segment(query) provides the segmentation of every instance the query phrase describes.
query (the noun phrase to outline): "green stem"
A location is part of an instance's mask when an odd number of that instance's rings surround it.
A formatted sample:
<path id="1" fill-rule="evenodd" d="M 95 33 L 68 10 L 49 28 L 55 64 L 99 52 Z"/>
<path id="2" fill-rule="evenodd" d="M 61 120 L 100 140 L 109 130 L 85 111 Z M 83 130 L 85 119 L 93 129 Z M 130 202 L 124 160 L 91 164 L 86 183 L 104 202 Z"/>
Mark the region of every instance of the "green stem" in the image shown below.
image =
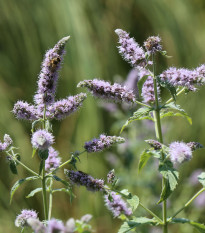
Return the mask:
<path id="1" fill-rule="evenodd" d="M 150 106 L 139 101 L 135 100 L 136 103 L 145 107 L 151 108 L 150 107 Z"/>
<path id="2" fill-rule="evenodd" d="M 178 96 L 183 93 L 183 92 L 185 89 L 185 87 L 183 88 L 175 95 Z M 170 99 L 166 101 L 166 105 L 167 104 L 173 101 L 174 100 L 172 96 Z"/>
<path id="3" fill-rule="evenodd" d="M 196 198 L 204 191 L 205 191 L 205 187 L 204 187 L 198 191 L 187 203 L 186 201 L 186 204 L 175 213 L 170 219 L 170 221 L 177 215 L 182 211 L 188 206 L 190 205 L 192 201 Z"/>
<path id="4" fill-rule="evenodd" d="M 160 111 L 158 98 L 157 85 L 157 80 L 155 74 L 155 69 L 154 54 L 152 55 L 153 65 L 153 81 L 154 85 L 155 103 L 154 119 L 155 125 L 155 129 L 156 137 L 159 142 L 163 143 L 163 139 L 161 127 Z M 162 210 L 163 214 L 163 233 L 167 233 L 168 232 L 167 223 L 167 204 L 165 199 L 163 202 Z M 162 189 L 164 188 L 165 184 L 165 179 L 163 176 L 162 181 Z M 163 156 L 162 158 L 164 161 L 164 155 L 161 156 Z"/>
<path id="5" fill-rule="evenodd" d="M 46 184 L 45 169 L 45 160 L 43 160 L 43 164 L 42 177 L 42 191 L 43 201 L 44 211 L 44 215 L 45 219 L 43 220 L 48 220 L 48 212 L 47 201 L 46 188 Z"/>
<path id="6" fill-rule="evenodd" d="M 51 218 L 52 208 L 52 204 L 53 196 L 51 195 L 53 195 L 52 191 L 52 187 L 53 183 L 52 179 L 50 179 L 49 192 L 49 207 L 48 216 L 48 220 L 52 219 Z"/>
<path id="7" fill-rule="evenodd" d="M 139 205 L 143 208 L 151 215 L 159 221 L 159 223 L 163 225 L 164 224 L 162 220 L 154 213 L 149 209 L 147 208 L 140 202 Z"/>

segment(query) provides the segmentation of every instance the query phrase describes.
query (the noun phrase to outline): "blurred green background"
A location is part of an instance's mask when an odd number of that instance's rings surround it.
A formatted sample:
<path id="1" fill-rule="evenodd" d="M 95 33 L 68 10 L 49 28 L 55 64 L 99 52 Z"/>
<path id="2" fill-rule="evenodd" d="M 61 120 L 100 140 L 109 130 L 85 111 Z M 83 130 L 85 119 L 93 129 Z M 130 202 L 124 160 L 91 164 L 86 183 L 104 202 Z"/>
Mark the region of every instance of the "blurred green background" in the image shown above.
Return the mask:
<path id="1" fill-rule="evenodd" d="M 6 133 L 11 135 L 20 151 L 23 161 L 35 169 L 38 165 L 38 158 L 33 158 L 31 164 L 30 123 L 16 120 L 11 112 L 14 103 L 18 100 L 24 100 L 31 102 L 36 89 L 36 82 L 44 53 L 63 37 L 70 34 L 71 38 L 66 48 L 67 52 L 58 87 L 58 98 L 79 93 L 81 90 L 76 89 L 77 83 L 84 79 L 91 79 L 95 77 L 112 81 L 117 78 L 124 82 L 131 67 L 123 60 L 117 51 L 117 37 L 113 31 L 117 28 L 121 28 L 127 31 L 141 44 L 148 36 L 158 35 L 162 38 L 164 47 L 173 58 L 169 59 L 159 58 L 158 73 L 168 66 L 193 68 L 205 62 L 205 0 L 197 0 L 99 0 L 0 0 L 0 138 Z M 91 174 L 92 176 L 105 179 L 108 171 L 114 167 L 121 180 L 121 186 L 139 195 L 142 200 L 152 209 L 154 200 L 159 198 L 160 181 L 157 176 L 155 163 L 149 163 L 150 168 L 146 169 L 138 176 L 137 169 L 139 154 L 145 146 L 143 139 L 154 138 L 153 124 L 139 122 L 127 130 L 123 136 L 131 138 L 126 145 L 105 153 L 83 156 L 79 165 L 79 169 Z M 80 111 L 63 121 L 54 123 L 54 132 L 56 136 L 56 142 L 55 147 L 61 152 L 63 162 L 69 157 L 69 153 L 76 150 L 81 150 L 84 142 L 104 132 L 109 135 L 118 134 L 126 116 L 131 113 L 127 110 L 120 110 L 113 115 L 98 106 L 97 100 L 89 96 Z M 100 194 L 87 192 L 84 188 L 75 188 L 74 192 L 78 196 L 70 206 L 69 202 L 69 195 L 56 193 L 54 197 L 54 207 L 53 216 L 65 221 L 72 216 L 78 218 L 87 213 L 93 214 L 94 218 L 91 222 L 96 232 L 103 232 L 112 233 L 116 232 L 122 222 L 112 218 L 111 214 L 104 206 L 103 199 Z M 38 184 L 23 185 L 16 193 L 13 203 L 9 206 L 9 195 L 10 189 L 16 180 L 29 175 L 21 169 L 17 176 L 11 175 L 4 155 L 0 156 L 0 232 L 20 232 L 14 225 L 15 216 L 19 213 L 22 208 L 33 208 L 37 210 L 42 218 L 42 202 L 40 194 L 31 199 L 24 198 Z M 179 102 L 193 118 L 193 127 L 183 120 L 173 118 L 163 122 L 165 135 L 165 142 L 169 143 L 174 140 L 197 141 L 205 145 L 205 109 L 204 104 L 205 90 L 203 86 L 199 91 L 180 98 Z M 177 188 L 176 194 L 171 197 L 170 212 L 177 209 L 200 187 L 193 187 L 187 183 L 187 179 L 194 169 L 205 167 L 204 150 L 195 153 L 194 160 L 180 167 L 181 175 L 181 187 Z M 205 221 L 204 212 L 205 202 L 201 209 L 194 209 L 192 205 L 182 216 L 189 216 L 194 220 Z M 170 226 L 173 232 L 195 232 L 189 226 Z M 142 233 L 152 232 L 151 228 L 141 228 Z M 139 209 L 135 216 L 146 213 Z M 160 213 L 160 208 L 154 210 Z"/>

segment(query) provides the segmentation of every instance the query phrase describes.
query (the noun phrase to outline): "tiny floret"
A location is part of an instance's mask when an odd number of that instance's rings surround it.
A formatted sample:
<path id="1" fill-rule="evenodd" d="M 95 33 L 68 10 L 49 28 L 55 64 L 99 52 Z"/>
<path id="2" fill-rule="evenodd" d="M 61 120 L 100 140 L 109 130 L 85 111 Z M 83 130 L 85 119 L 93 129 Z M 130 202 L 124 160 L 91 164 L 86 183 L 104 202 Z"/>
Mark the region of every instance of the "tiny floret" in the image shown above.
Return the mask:
<path id="1" fill-rule="evenodd" d="M 22 210 L 20 214 L 16 217 L 15 224 L 16 227 L 20 227 L 22 228 L 28 226 L 27 221 L 27 220 L 31 218 L 33 219 L 37 219 L 37 213 L 33 210 L 29 210 L 25 209 L 23 210 Z"/>
<path id="2" fill-rule="evenodd" d="M 84 147 L 87 152 L 90 153 L 96 152 L 103 151 L 103 150 L 108 148 L 114 144 L 124 143 L 125 141 L 125 139 L 121 137 L 113 136 L 107 136 L 101 133 L 100 138 L 97 139 L 95 138 L 90 141 L 85 143 Z"/>
<path id="3" fill-rule="evenodd" d="M 37 131 L 33 133 L 31 141 L 33 148 L 37 149 L 44 150 L 48 149 L 54 142 L 54 138 L 52 134 L 49 132 L 45 130 L 37 130 Z"/>
<path id="4" fill-rule="evenodd" d="M 112 184 L 115 180 L 115 173 L 114 169 L 110 171 L 109 171 L 107 175 L 107 183 L 108 183 Z"/>
<path id="5" fill-rule="evenodd" d="M 130 38 L 129 34 L 121 29 L 116 29 L 115 32 L 119 37 L 119 42 L 120 46 L 118 48 L 120 53 L 124 59 L 125 60 L 131 64 L 134 67 L 140 66 L 143 67 L 146 65 L 145 53 L 142 47 L 140 47 L 138 43 L 133 39 L 135 38 Z"/>
<path id="6" fill-rule="evenodd" d="M 192 157 L 192 151 L 191 149 L 186 143 L 182 142 L 174 142 L 169 145 L 170 158 L 173 163 L 180 163 L 178 164 L 185 162 L 185 161 L 189 161 Z"/>
<path id="7" fill-rule="evenodd" d="M 203 148 L 203 145 L 197 142 L 188 142 L 190 143 L 186 143 L 188 144 L 186 145 L 190 147 L 192 151 L 194 151 L 198 149 Z"/>
<path id="8" fill-rule="evenodd" d="M 5 151 L 13 142 L 11 138 L 8 134 L 5 134 L 4 136 L 4 140 L 2 143 L 0 140 L 0 152 Z"/>
<path id="9" fill-rule="evenodd" d="M 47 223 L 46 233 L 64 233 L 66 228 L 65 227 L 62 221 L 58 220 L 53 218 L 54 219 L 49 220 Z"/>
<path id="10" fill-rule="evenodd" d="M 126 202 L 122 199 L 121 195 L 118 194 L 114 192 L 110 192 L 112 193 L 105 195 L 105 204 L 108 209 L 112 212 L 114 217 L 118 217 L 121 214 L 123 214 L 127 216 L 130 216 L 132 213 L 131 209 L 128 206 Z"/>
<path id="11" fill-rule="evenodd" d="M 87 190 L 95 192 L 96 191 L 103 191 L 104 187 L 104 181 L 101 179 L 95 179 L 91 176 L 81 171 L 65 170 L 66 177 L 67 176 L 70 180 L 73 185 L 74 184 L 84 186 L 88 189 Z"/>
<path id="12" fill-rule="evenodd" d="M 144 141 L 146 142 L 152 147 L 156 150 L 160 150 L 162 148 L 162 144 L 159 142 L 155 140 L 149 139 Z"/>
<path id="13" fill-rule="evenodd" d="M 85 87 L 96 97 L 117 102 L 122 102 L 133 103 L 135 100 L 135 96 L 132 90 L 128 90 L 125 86 L 121 86 L 120 84 L 116 83 L 112 85 L 108 82 L 101 80 L 95 79 L 93 80 L 85 80 L 80 82 L 77 86 L 78 87 Z"/>
<path id="14" fill-rule="evenodd" d="M 150 36 L 152 37 L 148 37 L 146 41 L 145 40 L 144 45 L 146 49 L 149 54 L 153 54 L 157 52 L 158 51 L 162 51 L 161 38 L 157 36 Z"/>
<path id="15" fill-rule="evenodd" d="M 27 223 L 32 229 L 35 233 L 46 233 L 46 228 L 42 222 L 38 219 L 34 218 L 29 218 L 27 221 Z"/>

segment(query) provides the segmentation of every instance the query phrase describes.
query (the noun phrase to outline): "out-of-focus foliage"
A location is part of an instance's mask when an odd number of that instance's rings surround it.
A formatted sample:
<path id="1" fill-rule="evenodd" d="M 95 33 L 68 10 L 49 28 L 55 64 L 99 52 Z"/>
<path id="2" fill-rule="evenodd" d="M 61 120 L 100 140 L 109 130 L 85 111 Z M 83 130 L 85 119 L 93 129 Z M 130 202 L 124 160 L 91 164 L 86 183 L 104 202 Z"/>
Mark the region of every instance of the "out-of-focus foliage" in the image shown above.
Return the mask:
<path id="1" fill-rule="evenodd" d="M 80 92 L 76 88 L 76 84 L 81 80 L 97 77 L 108 80 L 113 80 L 113 76 L 120 75 L 122 82 L 131 68 L 121 58 L 116 49 L 117 39 L 113 29 L 121 28 L 127 31 L 141 43 L 150 35 L 158 35 L 162 38 L 164 47 L 173 58 L 166 60 L 159 58 L 158 72 L 162 71 L 167 65 L 172 66 L 192 68 L 201 63 L 205 63 L 205 33 L 204 29 L 205 15 L 205 2 L 201 0 L 130 0 L 126 1 L 120 0 L 48 0 L 5 0 L 0 0 L 0 129 L 2 138 L 4 133 L 10 134 L 14 140 L 16 146 L 20 148 L 22 160 L 29 164 L 31 160 L 30 131 L 30 124 L 15 120 L 11 112 L 14 102 L 20 99 L 31 101 L 36 88 L 36 82 L 44 52 L 64 36 L 72 35 L 66 49 L 67 53 L 58 87 L 58 97 L 63 97 Z M 114 166 L 109 159 L 116 158 L 118 162 L 115 166 L 116 172 L 122 179 L 122 185 L 136 193 L 146 201 L 151 194 L 157 199 L 156 186 L 151 186 L 154 175 L 144 169 L 140 175 L 137 174 L 137 164 L 140 153 L 145 144 L 142 140 L 155 136 L 151 126 L 137 123 L 136 127 L 128 130 L 126 136 L 132 139 L 132 147 L 120 155 L 116 156 L 101 154 L 92 155 L 82 157 L 79 168 L 99 178 L 105 178 L 108 171 Z M 80 111 L 64 121 L 55 124 L 54 133 L 57 139 L 56 146 L 65 161 L 71 151 L 81 150 L 84 142 L 104 132 L 108 134 L 114 133 L 118 134 L 123 123 L 115 124 L 114 131 L 109 130 L 114 120 L 107 112 L 97 107 L 96 100 L 89 97 Z M 75 188 L 77 196 L 72 205 L 69 204 L 69 197 L 58 193 L 54 197 L 55 208 L 53 212 L 54 217 L 66 220 L 71 216 L 79 218 L 86 213 L 94 214 L 94 227 L 97 232 L 117 232 L 120 222 L 113 220 L 108 210 L 104 207 L 102 197 L 98 194 L 89 193 L 82 188 Z M 0 232 L 18 232 L 13 223 L 16 215 L 23 208 L 29 208 L 36 207 L 38 212 L 42 211 L 41 195 L 37 195 L 32 199 L 28 200 L 23 197 L 30 192 L 31 187 L 22 188 L 17 192 L 12 205 L 9 207 L 9 190 L 17 178 L 9 173 L 8 166 L 5 166 L 5 158 L 0 156 Z M 199 92 L 187 95 L 187 97 L 181 99 L 181 104 L 193 118 L 193 127 L 189 126 L 186 122 L 182 124 L 181 119 L 164 122 L 165 139 L 167 144 L 173 140 L 198 141 L 205 145 L 205 138 L 204 134 L 205 126 L 204 87 Z M 186 182 L 186 177 L 197 167 L 203 168 L 204 159 L 203 153 L 197 152 L 197 156 L 188 164 L 182 166 L 186 169 L 181 177 L 182 183 Z M 177 204 L 184 203 L 194 191 L 187 185 L 186 189 L 178 190 Z M 205 221 L 198 212 L 190 208 L 189 212 L 193 215 L 191 219 Z M 174 228 L 174 232 L 192 232 L 184 226 L 180 229 Z M 38 163 L 38 159 L 34 158 L 31 164 L 33 168 Z M 25 173 L 21 170 L 18 175 L 18 178 L 25 177 Z M 151 164 L 150 170 L 155 165 Z M 177 208 L 171 204 L 171 208 Z M 155 181 L 159 182 L 156 176 Z"/>

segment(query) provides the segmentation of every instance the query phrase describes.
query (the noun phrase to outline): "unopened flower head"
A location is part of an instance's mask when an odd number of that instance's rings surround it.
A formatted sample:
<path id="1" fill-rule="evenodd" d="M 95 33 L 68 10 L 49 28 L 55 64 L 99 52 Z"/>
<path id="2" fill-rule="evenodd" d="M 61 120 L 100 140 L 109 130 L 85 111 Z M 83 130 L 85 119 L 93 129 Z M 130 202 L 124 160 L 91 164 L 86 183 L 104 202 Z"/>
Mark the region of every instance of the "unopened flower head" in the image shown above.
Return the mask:
<path id="1" fill-rule="evenodd" d="M 45 104 L 47 105 L 53 103 L 55 95 L 56 87 L 58 79 L 58 72 L 61 66 L 62 61 L 63 59 L 64 49 L 65 45 L 69 38 L 70 37 L 65 37 L 59 41 L 54 47 L 54 48 L 47 51 L 45 55 L 44 59 L 42 63 L 42 68 L 40 74 L 39 73 L 38 87 L 36 95 L 34 96 L 34 100 L 37 105 Z"/>
<path id="2" fill-rule="evenodd" d="M 192 151 L 191 149 L 186 143 L 182 142 L 172 142 L 169 146 L 170 158 L 173 163 L 179 163 L 179 164 L 189 160 L 192 158 Z"/>
<path id="3" fill-rule="evenodd" d="M 149 52 L 147 53 L 153 54 L 157 52 L 158 51 L 162 51 L 161 38 L 157 36 L 150 36 L 152 37 L 148 37 L 146 41 L 145 40 L 144 45 L 146 49 Z"/>
<path id="4" fill-rule="evenodd" d="M 115 173 L 114 169 L 110 171 L 109 172 L 107 175 L 107 183 L 113 184 L 112 183 L 114 182 L 115 178 Z"/>
<path id="5" fill-rule="evenodd" d="M 172 85 L 175 87 L 181 86 L 186 88 L 191 91 L 196 91 L 196 87 L 195 86 L 203 85 L 205 82 L 205 65 L 201 65 L 201 66 L 195 69 L 196 70 L 191 70 L 182 68 L 178 69 L 174 67 L 171 67 L 165 71 L 160 75 L 161 80 L 163 81 L 167 81 Z"/>
<path id="6" fill-rule="evenodd" d="M 162 148 L 162 144 L 159 142 L 155 140 L 149 139 L 147 140 L 145 140 L 148 144 L 156 150 L 160 150 Z"/>
<path id="7" fill-rule="evenodd" d="M 124 143 L 125 141 L 125 139 L 121 137 L 113 136 L 107 136 L 101 133 L 100 138 L 91 140 L 91 141 L 85 143 L 84 147 L 87 152 L 89 153 L 103 151 L 103 150 L 108 148 L 114 144 Z"/>
<path id="8" fill-rule="evenodd" d="M 26 226 L 28 226 L 27 221 L 29 218 L 36 219 L 37 219 L 37 213 L 33 210 L 31 210 L 23 209 L 20 214 L 16 217 L 15 223 L 16 227 L 22 227 L 22 228 Z"/>
<path id="9" fill-rule="evenodd" d="M 194 151 L 198 149 L 203 148 L 203 145 L 197 142 L 188 142 L 190 143 L 186 143 L 188 144 L 186 145 L 190 147 L 192 151 Z"/>
<path id="10" fill-rule="evenodd" d="M 119 52 L 126 61 L 130 63 L 133 67 L 142 66 L 143 68 L 146 64 L 145 53 L 142 47 L 140 47 L 138 43 L 133 39 L 135 38 L 130 38 L 129 34 L 121 29 L 116 29 L 115 32 L 119 37 L 119 42 L 120 46 L 118 47 L 119 51 Z"/>
<path id="11" fill-rule="evenodd" d="M 65 173 L 70 180 L 72 184 L 74 184 L 84 186 L 90 191 L 103 191 L 104 187 L 104 181 L 101 179 L 95 179 L 91 176 L 81 171 L 65 170 Z"/>
<path id="12" fill-rule="evenodd" d="M 39 149 L 42 150 L 48 149 L 54 142 L 54 138 L 52 134 L 49 132 L 45 130 L 37 130 L 37 131 L 33 133 L 31 141 L 33 148 Z"/>
<path id="13" fill-rule="evenodd" d="M 37 115 L 36 108 L 32 105 L 29 104 L 29 103 L 22 101 L 18 101 L 14 106 L 13 110 L 12 111 L 16 118 L 19 119 L 28 120 L 32 121 L 37 119 Z"/>
<path id="14" fill-rule="evenodd" d="M 121 196 L 114 192 L 110 192 L 112 193 L 105 195 L 105 204 L 110 211 L 112 212 L 114 217 L 118 217 L 121 214 L 123 214 L 127 216 L 130 216 L 132 213 L 131 209 L 128 207 L 127 203 L 123 200 Z M 109 196 L 110 194 L 110 198 Z"/>
<path id="15" fill-rule="evenodd" d="M 87 95 L 84 93 L 80 93 L 80 94 L 73 96 L 71 96 L 65 99 L 60 100 L 56 102 L 52 105 L 50 106 L 48 110 L 49 110 L 51 116 L 58 120 L 64 119 L 65 118 L 77 110 L 78 110 L 79 107 L 82 106 L 83 101 L 86 99 Z"/>
<path id="16" fill-rule="evenodd" d="M 150 72 L 146 69 L 142 69 L 139 71 L 139 75 L 140 79 L 144 77 L 144 76 L 148 76 L 148 77 L 144 83 L 142 88 L 142 92 L 141 94 L 143 99 L 145 103 L 153 103 L 155 101 L 154 84 L 153 78 L 150 74 L 149 76 Z M 158 85 L 157 88 L 158 96 L 160 93 L 160 89 Z"/>
<path id="17" fill-rule="evenodd" d="M 59 155 L 58 151 L 56 151 L 53 147 L 49 147 L 49 153 L 48 157 L 45 161 L 45 170 L 48 172 L 52 172 L 50 171 L 54 170 L 60 166 L 61 158 L 57 155 Z"/>
<path id="18" fill-rule="evenodd" d="M 5 134 L 4 136 L 4 140 L 2 143 L 0 140 L 0 152 L 5 151 L 13 142 L 11 138 L 8 134 Z"/>
<path id="19" fill-rule="evenodd" d="M 64 233 L 65 231 L 65 227 L 62 221 L 58 220 L 53 218 L 54 219 L 49 220 L 47 223 L 46 233 Z"/>
<path id="20" fill-rule="evenodd" d="M 112 85 L 108 82 L 101 80 L 96 79 L 92 80 L 85 80 L 80 82 L 77 87 L 85 87 L 95 96 L 99 98 L 101 98 L 117 102 L 122 102 L 133 103 L 135 100 L 135 96 L 132 90 L 129 90 L 125 87 L 121 86 L 121 85 L 116 83 Z"/>

